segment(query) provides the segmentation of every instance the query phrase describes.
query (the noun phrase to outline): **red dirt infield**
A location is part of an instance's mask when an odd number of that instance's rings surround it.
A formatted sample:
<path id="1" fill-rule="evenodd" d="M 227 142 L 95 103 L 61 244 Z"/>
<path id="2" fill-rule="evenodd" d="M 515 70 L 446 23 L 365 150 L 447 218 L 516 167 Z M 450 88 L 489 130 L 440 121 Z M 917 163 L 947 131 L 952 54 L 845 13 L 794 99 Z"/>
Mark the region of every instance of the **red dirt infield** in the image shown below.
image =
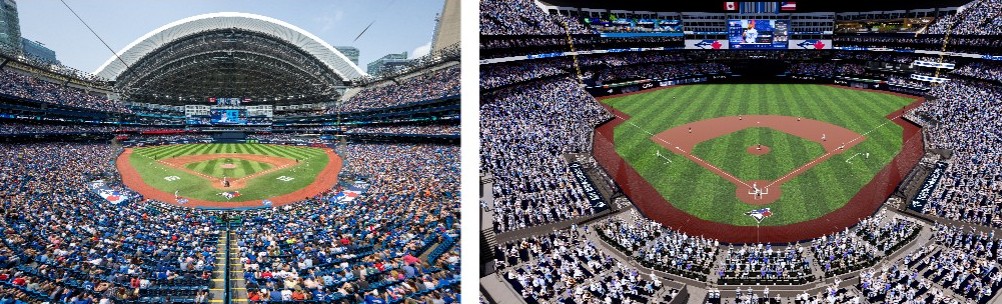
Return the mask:
<path id="1" fill-rule="evenodd" d="M 244 208 L 258 208 L 263 207 L 261 200 L 216 202 L 189 198 L 189 202 L 185 204 L 177 204 L 173 193 L 169 193 L 155 188 L 145 183 L 138 172 L 129 161 L 129 156 L 133 153 L 133 148 L 127 148 L 116 160 L 116 165 L 122 177 L 123 183 L 131 189 L 143 195 L 145 199 L 153 199 L 174 205 L 197 208 L 223 209 Z M 273 207 L 285 205 L 296 202 L 328 192 L 337 182 L 337 177 L 343 165 L 343 160 L 330 149 L 324 148 L 329 160 L 328 165 L 319 173 L 311 184 L 294 192 L 270 198 Z M 232 154 L 208 154 L 193 156 L 184 156 L 196 159 L 204 157 L 203 160 L 229 156 L 236 157 Z M 235 189 L 234 187 L 237 183 L 244 182 L 255 174 L 241 179 L 232 180 L 230 189 Z M 248 155 L 240 154 L 239 159 Z M 208 179 L 213 177 L 198 175 Z M 216 187 L 218 183 L 214 182 L 212 187 Z M 193 162 L 187 159 L 184 163 Z M 273 161 L 272 158 L 265 162 Z"/>
<path id="2" fill-rule="evenodd" d="M 879 208 L 921 157 L 922 153 L 902 153 L 906 151 L 922 151 L 924 143 L 921 137 L 921 128 L 899 117 L 903 111 L 895 111 L 885 116 L 903 128 L 902 150 L 842 207 L 816 219 L 782 226 L 739 226 L 703 220 L 677 208 L 670 203 L 615 151 L 614 129 L 630 117 L 626 114 L 604 104 L 602 105 L 617 117 L 595 128 L 593 144 L 593 155 L 598 162 L 614 179 L 626 195 L 645 216 L 660 223 L 691 235 L 699 235 L 718 239 L 726 243 L 788 243 L 806 240 L 841 231 L 857 224 L 860 220 L 873 214 Z M 910 110 L 921 105 L 925 100 L 920 97 L 905 95 L 915 101 L 901 110 Z M 841 146 L 841 140 L 825 146 L 827 151 L 829 145 Z M 829 143 L 833 141 L 832 134 L 827 134 Z M 596 98 L 600 100 L 620 95 Z M 838 86 L 844 90 L 853 88 Z M 766 181 L 751 181 L 757 183 Z M 882 93 L 893 92 L 876 91 Z"/>
<path id="3" fill-rule="evenodd" d="M 217 154 L 187 155 L 160 160 L 157 161 L 171 167 L 208 180 L 213 187 L 220 190 L 238 190 L 245 187 L 248 181 L 259 176 L 267 174 L 296 164 L 295 160 L 274 156 L 253 154 L 231 153 L 221 153 Z M 266 170 L 260 171 L 253 174 L 234 179 L 229 177 L 229 187 L 224 187 L 222 183 L 223 179 L 207 175 L 187 168 L 185 165 L 190 163 L 197 162 L 206 161 L 219 158 L 231 158 L 242 159 L 270 164 L 272 167 Z M 222 164 L 223 168 L 224 166 L 233 164 Z"/>
<path id="4" fill-rule="evenodd" d="M 737 188 L 737 198 L 743 202 L 754 205 L 762 205 L 774 202 L 780 198 L 780 192 L 776 189 L 816 165 L 862 142 L 865 137 L 853 131 L 831 123 L 798 117 L 774 115 L 742 115 L 740 116 L 719 117 L 683 124 L 656 134 L 651 138 L 654 142 L 674 153 L 685 157 L 734 184 Z M 823 146 L 826 153 L 803 165 L 774 181 L 767 181 L 756 184 L 764 191 L 758 195 L 749 195 L 753 185 L 752 181 L 743 181 L 737 178 L 731 173 L 725 171 L 691 153 L 694 147 L 699 143 L 745 129 L 758 127 L 766 127 L 815 142 Z M 757 150 L 751 146 L 749 152 Z"/>

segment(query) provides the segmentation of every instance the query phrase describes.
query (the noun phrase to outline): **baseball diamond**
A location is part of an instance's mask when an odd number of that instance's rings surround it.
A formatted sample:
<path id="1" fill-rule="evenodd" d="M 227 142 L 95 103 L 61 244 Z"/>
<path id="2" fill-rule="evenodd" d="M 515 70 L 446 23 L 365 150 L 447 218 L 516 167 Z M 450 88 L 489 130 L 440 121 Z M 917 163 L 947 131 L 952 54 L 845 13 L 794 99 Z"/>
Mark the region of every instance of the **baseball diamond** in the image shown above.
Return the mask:
<path id="1" fill-rule="evenodd" d="M 336 176 L 341 166 L 341 159 L 329 149 L 309 147 L 255 144 L 187 144 L 126 149 L 119 158 L 117 164 L 127 185 L 148 197 L 168 202 L 176 202 L 181 199 L 187 200 L 186 205 L 215 208 L 258 207 L 265 198 L 278 206 L 318 194 L 331 188 L 336 182 Z M 234 197 L 228 197 L 225 192 L 240 193 Z"/>
<path id="2" fill-rule="evenodd" d="M 903 129 L 896 123 L 890 123 L 904 106 L 914 102 L 914 98 L 822 85 L 784 84 L 713 85 L 709 84 L 679 87 L 606 98 L 601 100 L 617 117 L 597 129 L 594 150 L 597 158 L 616 178 L 628 195 L 636 181 L 623 176 L 623 168 L 609 164 L 614 157 L 603 156 L 600 145 L 612 144 L 617 155 L 660 195 L 648 203 L 643 195 L 630 196 L 647 215 L 657 220 L 652 208 L 663 209 L 659 204 L 667 204 L 696 219 L 735 227 L 760 225 L 780 227 L 819 219 L 845 207 L 902 149 Z M 773 215 L 760 223 L 744 213 L 760 207 L 770 207 Z M 866 161 L 848 163 L 843 160 L 856 153 L 871 153 Z M 763 144 L 769 153 L 757 155 L 750 152 Z M 655 152 L 668 157 L 673 162 L 667 163 L 654 157 Z M 609 136 L 613 142 L 605 143 L 604 136 Z M 611 126 L 613 134 L 606 133 Z"/>

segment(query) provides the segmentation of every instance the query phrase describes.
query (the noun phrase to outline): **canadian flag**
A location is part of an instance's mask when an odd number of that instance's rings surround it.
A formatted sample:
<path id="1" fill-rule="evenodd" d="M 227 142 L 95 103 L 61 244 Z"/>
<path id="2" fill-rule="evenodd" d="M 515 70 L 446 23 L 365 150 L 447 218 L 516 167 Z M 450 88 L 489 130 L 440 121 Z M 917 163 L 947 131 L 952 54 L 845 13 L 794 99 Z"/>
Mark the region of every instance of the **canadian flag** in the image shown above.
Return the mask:
<path id="1" fill-rule="evenodd" d="M 737 6 L 736 2 L 724 2 L 724 9 L 728 11 L 733 11 L 737 10 Z"/>

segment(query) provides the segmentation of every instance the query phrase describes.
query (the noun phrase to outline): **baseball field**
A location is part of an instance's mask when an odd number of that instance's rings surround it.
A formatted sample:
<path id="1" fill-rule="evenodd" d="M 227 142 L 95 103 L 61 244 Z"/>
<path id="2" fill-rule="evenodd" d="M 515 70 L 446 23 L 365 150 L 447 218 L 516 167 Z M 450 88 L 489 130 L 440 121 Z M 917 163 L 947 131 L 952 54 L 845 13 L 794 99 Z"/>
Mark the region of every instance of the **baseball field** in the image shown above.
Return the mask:
<path id="1" fill-rule="evenodd" d="M 668 201 L 677 208 L 704 220 L 739 226 L 755 226 L 757 221 L 746 212 L 770 207 L 771 215 L 759 224 L 763 226 L 789 225 L 818 218 L 842 207 L 865 185 L 895 157 L 902 147 L 902 128 L 885 117 L 913 102 L 913 98 L 823 85 L 801 84 L 709 84 L 683 86 L 605 99 L 601 101 L 628 117 L 614 129 L 614 145 L 617 153 Z"/>
<path id="2" fill-rule="evenodd" d="M 336 180 L 336 173 L 340 168 L 340 160 L 329 149 L 309 147 L 260 144 L 185 144 L 127 149 L 119 159 L 119 166 L 126 184 L 148 197 L 174 202 L 178 198 L 184 200 L 211 204 L 206 207 L 225 207 L 236 206 L 241 202 L 249 202 L 253 205 L 260 205 L 263 200 L 272 200 L 284 202 L 291 200 L 299 200 L 330 188 Z"/>

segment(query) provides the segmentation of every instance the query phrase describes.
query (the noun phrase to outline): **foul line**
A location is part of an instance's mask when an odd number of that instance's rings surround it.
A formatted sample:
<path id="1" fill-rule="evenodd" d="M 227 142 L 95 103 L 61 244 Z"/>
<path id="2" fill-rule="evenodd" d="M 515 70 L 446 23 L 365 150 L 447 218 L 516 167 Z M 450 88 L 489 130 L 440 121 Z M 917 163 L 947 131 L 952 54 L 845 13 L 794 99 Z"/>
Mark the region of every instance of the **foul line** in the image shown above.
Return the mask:
<path id="1" fill-rule="evenodd" d="M 751 187 L 750 185 L 732 175 L 728 172 L 719 168 L 684 150 L 677 146 L 674 148 L 683 153 L 689 159 L 714 169 L 747 187 Z M 820 157 L 814 159 L 810 162 L 788 173 L 780 178 L 765 186 L 764 188 L 772 187 L 776 183 L 800 172 L 822 160 L 826 160 L 832 155 L 832 151 L 828 151 Z M 845 144 L 850 144 L 863 138 L 867 135 L 902 117 L 904 113 L 894 116 L 881 124 L 863 133 L 849 141 Z M 623 117 L 618 114 L 612 113 L 615 117 L 625 122 L 670 147 L 671 143 L 663 138 L 655 137 L 653 133 L 642 128 L 630 120 Z M 663 156 L 661 157 L 671 162 L 667 157 Z"/>
<path id="2" fill-rule="evenodd" d="M 747 187 L 752 187 L 742 180 L 732 175 L 728 172 L 719 168 L 684 150 L 677 146 L 673 147 L 681 152 L 687 158 L 693 161 L 711 168 Z M 672 145 L 671 143 L 663 138 L 658 137 L 654 137 L 654 134 L 640 127 L 631 121 L 626 119 L 619 115 L 614 113 L 613 115 L 634 127 L 651 136 L 652 137 L 668 146 Z M 671 160 L 664 156 L 661 157 L 671 162 Z"/>
<path id="3" fill-rule="evenodd" d="M 799 172 L 810 166 L 819 160 L 823 159 L 827 159 L 828 155 L 829 157 L 831 153 L 830 151 L 823 155 L 800 167 L 795 170 L 790 172 L 779 179 L 775 180 L 766 187 L 772 186 L 777 182 L 786 178 L 795 173 L 799 174 Z M 875 127 L 868 131 L 861 134 L 855 138 L 845 144 L 849 144 L 857 141 L 863 138 L 867 135 L 883 127 L 889 123 L 903 116 L 903 113 L 898 115 L 894 116 L 883 123 Z"/>

